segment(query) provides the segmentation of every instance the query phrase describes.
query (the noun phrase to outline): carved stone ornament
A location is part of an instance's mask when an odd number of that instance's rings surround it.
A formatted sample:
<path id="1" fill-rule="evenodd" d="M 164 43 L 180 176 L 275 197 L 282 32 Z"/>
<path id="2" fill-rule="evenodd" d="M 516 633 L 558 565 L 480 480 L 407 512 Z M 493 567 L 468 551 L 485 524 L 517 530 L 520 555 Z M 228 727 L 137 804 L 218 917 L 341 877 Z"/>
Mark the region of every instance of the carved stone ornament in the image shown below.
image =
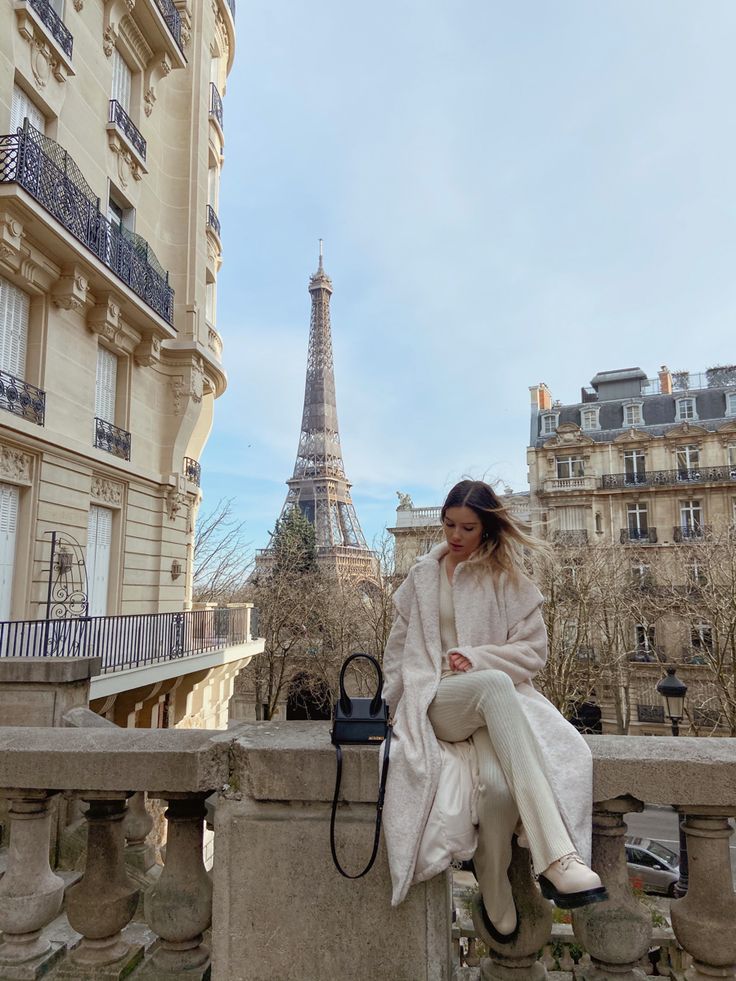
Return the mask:
<path id="1" fill-rule="evenodd" d="M 21 245 L 23 234 L 23 226 L 14 216 L 7 212 L 1 212 L 0 217 L 0 258 L 12 265 L 17 272 L 22 258 Z"/>
<path id="2" fill-rule="evenodd" d="M 172 400 L 175 413 L 180 414 L 182 407 L 182 398 L 185 388 L 183 375 L 172 376 L 170 380 L 170 384 L 172 391 L 173 398 Z"/>
<path id="3" fill-rule="evenodd" d="M 18 30 L 22 38 L 29 42 L 31 70 L 38 89 L 44 89 L 52 75 L 59 82 L 64 82 L 68 74 L 74 74 L 70 61 L 37 19 L 39 15 L 24 3 L 17 3 L 15 8 Z"/>
<path id="4" fill-rule="evenodd" d="M 399 500 L 399 504 L 396 510 L 410 510 L 414 507 L 411 495 L 398 491 L 396 493 Z"/>
<path id="5" fill-rule="evenodd" d="M 672 440 L 676 440 L 685 437 L 689 439 L 695 439 L 707 436 L 709 431 L 699 425 L 685 421 L 674 427 L 665 433 L 665 439 Z"/>
<path id="6" fill-rule="evenodd" d="M 102 502 L 109 506 L 118 508 L 122 506 L 123 500 L 123 485 L 116 481 L 100 476 L 93 476 L 91 488 L 91 496 L 94 500 Z"/>
<path id="7" fill-rule="evenodd" d="M 111 57 L 116 45 L 117 33 L 115 27 L 111 24 L 106 27 L 103 36 L 103 49 L 106 56 Z"/>
<path id="8" fill-rule="evenodd" d="M 89 290 L 89 282 L 84 274 L 76 268 L 64 272 L 52 289 L 51 297 L 53 304 L 60 308 L 82 313 L 91 301 L 88 296 Z"/>
<path id="9" fill-rule="evenodd" d="M 147 117 L 151 116 L 156 100 L 156 96 L 153 88 L 149 86 L 144 95 L 144 111 Z"/>
<path id="10" fill-rule="evenodd" d="M 565 423 L 557 428 L 557 433 L 543 444 L 545 448 L 551 448 L 574 445 L 592 445 L 594 440 L 580 431 L 580 427 L 573 423 Z"/>
<path id="11" fill-rule="evenodd" d="M 33 459 L 31 455 L 9 445 L 0 443 L 0 480 L 13 484 L 30 485 L 32 481 L 31 473 Z"/>
<path id="12" fill-rule="evenodd" d="M 620 444 L 625 444 L 650 442 L 652 437 L 648 434 L 635 428 L 626 431 L 615 438 L 613 443 Z"/>
<path id="13" fill-rule="evenodd" d="M 99 301 L 89 312 L 87 316 L 87 326 L 94 333 L 104 337 L 109 343 L 117 344 L 120 328 L 120 306 L 118 302 L 110 293 L 107 296 L 100 296 Z"/>
<path id="14" fill-rule="evenodd" d="M 187 505 L 187 496 L 176 488 L 172 487 L 166 491 L 166 505 L 168 517 L 171 521 L 175 520 L 180 510 Z"/>
<path id="15" fill-rule="evenodd" d="M 148 337 L 141 341 L 134 350 L 134 358 L 136 363 L 141 366 L 151 367 L 160 360 L 160 340 L 156 337 Z"/>
<path id="16" fill-rule="evenodd" d="M 197 403 L 201 402 L 204 392 L 204 385 L 205 379 L 203 365 L 201 359 L 197 359 L 192 363 L 191 374 L 191 380 L 190 393 L 193 400 Z"/>
<path id="17" fill-rule="evenodd" d="M 73 2 L 74 7 L 77 12 L 81 12 L 84 6 L 84 0 L 74 0 L 74 4 Z"/>

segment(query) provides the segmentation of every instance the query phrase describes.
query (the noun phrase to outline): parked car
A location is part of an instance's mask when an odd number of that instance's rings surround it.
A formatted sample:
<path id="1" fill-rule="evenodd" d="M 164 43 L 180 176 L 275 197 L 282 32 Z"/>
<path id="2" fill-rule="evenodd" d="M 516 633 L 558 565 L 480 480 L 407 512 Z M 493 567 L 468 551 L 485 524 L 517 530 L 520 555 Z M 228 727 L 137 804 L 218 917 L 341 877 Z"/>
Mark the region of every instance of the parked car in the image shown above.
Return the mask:
<path id="1" fill-rule="evenodd" d="M 629 877 L 632 883 L 647 892 L 658 893 L 669 896 L 674 895 L 674 886 L 679 878 L 679 856 L 667 847 L 652 839 L 627 836 L 625 842 Z"/>

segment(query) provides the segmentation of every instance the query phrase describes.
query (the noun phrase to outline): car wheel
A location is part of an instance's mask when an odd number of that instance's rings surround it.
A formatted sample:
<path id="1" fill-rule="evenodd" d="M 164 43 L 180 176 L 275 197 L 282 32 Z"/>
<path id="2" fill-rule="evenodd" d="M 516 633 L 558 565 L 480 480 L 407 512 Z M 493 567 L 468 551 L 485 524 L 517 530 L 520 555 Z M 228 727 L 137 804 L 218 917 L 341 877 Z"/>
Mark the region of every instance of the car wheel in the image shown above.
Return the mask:
<path id="1" fill-rule="evenodd" d="M 671 882 L 668 887 L 666 894 L 668 898 L 675 898 L 675 888 L 676 882 Z"/>

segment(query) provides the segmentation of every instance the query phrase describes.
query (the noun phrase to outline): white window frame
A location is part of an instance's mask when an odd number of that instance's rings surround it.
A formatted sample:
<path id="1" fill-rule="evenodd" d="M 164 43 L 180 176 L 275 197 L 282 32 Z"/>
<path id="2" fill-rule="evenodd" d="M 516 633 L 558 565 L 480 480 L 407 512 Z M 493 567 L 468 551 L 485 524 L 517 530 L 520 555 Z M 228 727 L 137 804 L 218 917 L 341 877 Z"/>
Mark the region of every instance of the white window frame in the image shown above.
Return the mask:
<path id="1" fill-rule="evenodd" d="M 89 595 L 88 599 L 89 607 L 88 612 L 90 616 L 107 616 L 110 587 L 110 576 L 112 564 L 113 510 L 91 504 L 88 521 L 88 541 L 86 559 Z M 97 576 L 103 563 L 105 576 L 101 579 Z M 107 541 L 100 539 L 100 531 L 107 534 Z M 104 581 L 104 587 L 100 589 L 100 581 Z"/>
<path id="2" fill-rule="evenodd" d="M 640 502 L 631 502 L 627 504 L 627 530 L 630 540 L 643 539 L 648 537 L 648 508 L 646 503 Z"/>
<path id="3" fill-rule="evenodd" d="M 20 504 L 20 492 L 18 487 L 8 484 L 0 483 L 0 621 L 10 620 L 12 615 L 13 583 L 16 554 L 17 548 L 17 539 Z"/>
<path id="4" fill-rule="evenodd" d="M 11 108 L 10 132 L 15 133 L 17 129 L 23 127 L 24 117 L 28 118 L 30 124 L 41 133 L 45 133 L 46 119 L 42 112 L 22 88 L 16 84 L 13 88 Z"/>
<path id="5" fill-rule="evenodd" d="M 624 451 L 624 482 L 633 484 L 644 483 L 646 479 L 646 454 L 639 450 Z"/>
<path id="6" fill-rule="evenodd" d="M 683 480 L 700 479 L 700 447 L 696 444 L 687 444 L 676 447 L 675 451 L 676 459 L 676 467 L 678 474 L 678 478 Z"/>
<path id="7" fill-rule="evenodd" d="M 557 479 L 577 479 L 585 476 L 585 463 L 583 457 L 567 456 L 555 457 L 556 475 Z M 567 469 L 567 473 L 562 472 Z"/>
<path id="8" fill-rule="evenodd" d="M 553 435 L 557 428 L 559 421 L 559 413 L 546 411 L 541 414 L 541 435 Z"/>
<path id="9" fill-rule="evenodd" d="M 103 346 L 99 344 L 97 354 L 95 389 L 95 417 L 100 419 L 112 425 L 116 425 L 116 409 L 119 366 L 119 359 L 114 353 Z"/>
<path id="10" fill-rule="evenodd" d="M 651 565 L 639 560 L 631 563 L 631 579 L 633 584 L 640 586 L 650 579 L 651 581 Z"/>
<path id="11" fill-rule="evenodd" d="M 703 621 L 696 621 L 691 626 L 691 648 L 706 651 L 712 655 L 714 646 L 713 635 L 713 627 L 711 623 Z"/>
<path id="12" fill-rule="evenodd" d="M 727 448 L 727 465 L 730 469 L 730 473 L 729 475 L 731 479 L 736 479 L 736 443 L 732 444 L 729 444 Z"/>
<path id="13" fill-rule="evenodd" d="M 116 46 L 112 52 L 112 68 L 111 99 L 116 100 L 125 112 L 130 116 L 131 95 L 132 89 L 133 73 L 130 67 Z"/>
<path id="14" fill-rule="evenodd" d="M 583 406 L 580 410 L 580 423 L 582 431 L 600 430 L 599 416 L 600 410 L 600 406 Z"/>
<path id="15" fill-rule="evenodd" d="M 676 419 L 679 421 L 692 421 L 698 419 L 696 399 L 693 395 L 676 399 Z"/>
<path id="16" fill-rule="evenodd" d="M 656 632 L 655 625 L 641 622 L 634 625 L 634 630 L 635 648 L 637 652 L 654 655 L 656 648 Z"/>
<path id="17" fill-rule="evenodd" d="M 214 326 L 216 313 L 216 283 L 212 281 L 206 283 L 205 310 L 205 319 L 207 323 Z"/>
<path id="18" fill-rule="evenodd" d="M 623 409 L 623 422 L 625 427 L 637 426 L 643 424 L 643 402 L 633 402 L 624 404 Z M 631 414 L 632 418 L 628 418 Z"/>
<path id="19" fill-rule="evenodd" d="M 26 381 L 26 365 L 30 304 L 30 296 L 0 275 L 0 369 L 20 380 Z"/>
<path id="20" fill-rule="evenodd" d="M 725 392 L 726 409 L 725 407 L 725 416 L 730 417 L 736 416 L 736 391 Z"/>
<path id="21" fill-rule="evenodd" d="M 703 524 L 703 510 L 701 501 L 697 499 L 682 500 L 679 507 L 680 519 L 680 526 L 683 536 L 689 538 L 694 537 L 698 537 L 702 534 Z"/>

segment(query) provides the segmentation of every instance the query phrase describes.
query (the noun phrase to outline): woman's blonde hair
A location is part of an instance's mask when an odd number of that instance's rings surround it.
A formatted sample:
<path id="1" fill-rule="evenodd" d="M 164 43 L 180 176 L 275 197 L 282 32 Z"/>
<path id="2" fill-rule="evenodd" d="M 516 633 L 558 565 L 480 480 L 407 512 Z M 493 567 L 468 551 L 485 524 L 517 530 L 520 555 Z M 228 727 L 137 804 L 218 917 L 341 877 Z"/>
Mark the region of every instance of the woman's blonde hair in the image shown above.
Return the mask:
<path id="1" fill-rule="evenodd" d="M 451 489 L 441 509 L 441 518 L 444 522 L 447 509 L 455 507 L 468 507 L 478 516 L 482 525 L 482 542 L 468 561 L 474 564 L 486 564 L 494 571 L 515 575 L 529 565 L 530 552 L 546 553 L 549 549 L 546 543 L 529 533 L 518 519 L 514 517 L 489 485 L 482 481 L 466 479 L 459 482 Z"/>

